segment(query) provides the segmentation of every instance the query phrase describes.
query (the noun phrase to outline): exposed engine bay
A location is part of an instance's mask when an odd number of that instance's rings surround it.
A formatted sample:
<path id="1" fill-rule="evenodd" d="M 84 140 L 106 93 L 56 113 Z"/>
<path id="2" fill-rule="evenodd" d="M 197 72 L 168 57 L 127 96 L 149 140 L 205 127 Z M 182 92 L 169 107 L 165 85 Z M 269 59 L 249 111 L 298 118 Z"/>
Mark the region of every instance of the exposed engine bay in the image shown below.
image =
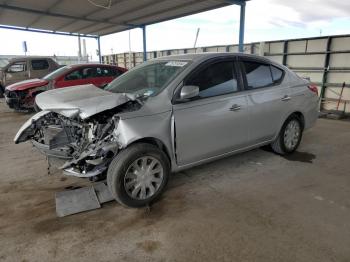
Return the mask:
<path id="1" fill-rule="evenodd" d="M 48 111 L 41 111 L 42 115 L 34 121 L 32 120 L 30 127 L 26 129 L 18 140 L 20 142 L 30 139 L 35 147 L 50 158 L 61 159 L 65 163 L 58 168 L 62 169 L 66 175 L 71 175 L 79 177 L 93 177 L 104 174 L 113 158 L 123 146 L 118 141 L 118 135 L 115 131 L 118 126 L 119 118 L 118 114 L 131 111 L 137 110 L 142 106 L 138 100 L 129 101 L 115 108 L 104 111 L 82 120 L 77 114 L 75 117 L 67 117 L 59 113 Z"/>

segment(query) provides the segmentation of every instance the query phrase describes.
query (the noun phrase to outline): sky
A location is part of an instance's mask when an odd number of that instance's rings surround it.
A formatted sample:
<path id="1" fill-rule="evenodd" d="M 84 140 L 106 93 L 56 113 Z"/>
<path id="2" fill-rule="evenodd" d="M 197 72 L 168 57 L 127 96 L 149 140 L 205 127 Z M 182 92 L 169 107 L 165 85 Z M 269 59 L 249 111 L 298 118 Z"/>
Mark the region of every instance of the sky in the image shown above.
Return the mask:
<path id="1" fill-rule="evenodd" d="M 245 43 L 255 42 L 327 35 L 350 34 L 350 1 L 328 0 L 252 0 L 246 3 L 246 20 Z M 238 44 L 239 20 L 239 7 L 234 5 L 218 9 L 165 22 L 147 26 L 147 51 L 181 48 L 188 48 L 193 47 L 197 29 L 200 28 L 197 46 Z M 78 55 L 78 41 L 77 37 L 60 36 L 0 29 L 0 55 L 23 55 L 22 41 L 27 41 L 28 55 Z M 125 52 L 129 52 L 129 31 L 102 37 L 101 42 L 102 55 Z M 142 51 L 142 34 L 141 29 L 132 29 L 130 33 L 132 51 Z M 93 59 L 97 60 L 96 50 L 97 46 L 97 40 L 86 38 L 87 52 Z"/>

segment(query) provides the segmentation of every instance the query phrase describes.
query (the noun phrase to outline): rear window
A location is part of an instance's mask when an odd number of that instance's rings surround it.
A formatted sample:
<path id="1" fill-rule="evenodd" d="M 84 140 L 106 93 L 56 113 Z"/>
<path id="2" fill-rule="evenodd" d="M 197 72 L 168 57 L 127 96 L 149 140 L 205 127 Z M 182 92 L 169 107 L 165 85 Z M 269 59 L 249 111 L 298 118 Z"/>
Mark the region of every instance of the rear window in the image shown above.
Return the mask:
<path id="1" fill-rule="evenodd" d="M 49 68 L 49 64 L 47 60 L 42 59 L 38 60 L 40 59 L 36 60 L 32 60 L 31 62 L 31 65 L 33 70 L 44 70 Z"/>
<path id="2" fill-rule="evenodd" d="M 271 75 L 270 66 L 266 64 L 262 64 L 257 62 L 251 62 L 245 61 L 243 63 L 246 75 L 246 77 L 248 89 L 254 89 L 256 88 L 265 87 L 273 84 L 272 76 Z"/>
<path id="3" fill-rule="evenodd" d="M 116 77 L 120 75 L 121 75 L 121 71 L 120 73 L 116 68 L 110 67 L 98 67 L 97 70 L 97 76 L 100 77 Z"/>
<path id="4" fill-rule="evenodd" d="M 281 81 L 283 76 L 283 71 L 280 69 L 274 66 L 269 67 L 271 68 L 271 72 L 274 84 L 275 83 Z"/>

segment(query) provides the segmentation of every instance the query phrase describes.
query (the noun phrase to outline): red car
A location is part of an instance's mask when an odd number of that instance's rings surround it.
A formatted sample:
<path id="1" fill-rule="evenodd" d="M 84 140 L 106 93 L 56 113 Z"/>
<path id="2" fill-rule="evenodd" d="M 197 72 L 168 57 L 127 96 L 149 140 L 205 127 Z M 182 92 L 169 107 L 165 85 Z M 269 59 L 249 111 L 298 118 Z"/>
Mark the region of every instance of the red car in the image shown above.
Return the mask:
<path id="1" fill-rule="evenodd" d="M 41 79 L 32 79 L 23 81 L 7 86 L 5 92 L 5 98 L 9 107 L 16 110 L 31 109 L 34 107 L 35 97 L 38 94 L 45 91 L 58 88 L 62 88 L 79 85 L 92 84 L 98 87 L 102 88 L 105 86 L 117 77 L 127 71 L 127 69 L 115 66 L 98 64 L 78 64 L 76 65 L 64 66 L 52 72 Z"/>

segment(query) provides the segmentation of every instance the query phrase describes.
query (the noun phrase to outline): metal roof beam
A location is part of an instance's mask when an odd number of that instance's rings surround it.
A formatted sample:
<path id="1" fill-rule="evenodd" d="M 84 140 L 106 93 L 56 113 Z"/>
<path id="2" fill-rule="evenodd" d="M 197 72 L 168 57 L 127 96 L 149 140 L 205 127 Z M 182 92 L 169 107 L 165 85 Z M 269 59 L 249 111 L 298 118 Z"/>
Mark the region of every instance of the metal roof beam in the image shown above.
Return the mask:
<path id="1" fill-rule="evenodd" d="M 111 22 L 107 20 L 99 20 L 95 19 L 85 18 L 74 16 L 57 13 L 52 12 L 48 12 L 32 9 L 15 6 L 3 4 L 0 4 L 0 8 L 2 8 L 6 10 L 19 11 L 19 12 L 30 13 L 40 15 L 56 17 L 83 21 L 97 23 L 105 23 L 113 25 L 119 25 L 119 24 Z"/>
<path id="2" fill-rule="evenodd" d="M 55 4 L 53 4 L 48 8 L 44 11 L 46 12 L 49 12 L 52 8 L 56 7 L 62 0 L 55 0 L 57 1 L 53 3 Z M 36 18 L 31 22 L 31 23 L 26 26 L 28 28 L 32 26 L 39 21 L 41 21 L 39 20 L 43 17 L 40 16 Z"/>
<path id="3" fill-rule="evenodd" d="M 174 6 L 170 8 L 165 9 L 155 12 L 151 13 L 141 16 L 140 16 L 128 21 L 125 22 L 127 23 L 131 23 L 131 25 L 133 21 L 135 21 L 156 15 L 164 12 L 168 12 L 178 8 L 182 8 L 193 5 L 194 4 L 202 2 L 204 2 L 207 0 L 193 0 L 186 3 L 184 3 Z"/>
<path id="4" fill-rule="evenodd" d="M 111 19 L 117 16 L 118 18 L 130 15 L 130 13 L 137 12 L 141 11 L 142 10 L 151 6 L 153 6 L 169 0 L 157 0 L 151 4 L 147 2 L 144 4 L 140 6 L 135 10 L 135 8 L 131 8 L 124 11 L 123 12 L 121 15 L 114 15 L 107 18 L 107 19 Z"/>
<path id="5" fill-rule="evenodd" d="M 0 25 L 0 29 L 5 29 L 14 30 L 31 32 L 40 33 L 50 34 L 59 35 L 69 36 L 73 36 L 77 37 L 77 36 L 93 38 L 97 38 L 98 36 L 99 35 L 84 34 L 74 33 L 58 32 L 47 30 L 34 29 L 30 28 L 18 27 L 14 27 L 10 26 Z"/>
<path id="6" fill-rule="evenodd" d="M 128 21 L 124 21 L 124 23 L 121 22 L 120 25 L 128 26 L 131 28 L 125 30 L 142 27 L 144 25 L 148 25 L 160 22 L 166 21 L 177 18 L 192 14 L 192 12 L 188 14 L 180 15 L 182 16 L 173 17 L 166 19 L 154 22 L 155 23 L 151 23 L 135 24 L 130 22 L 135 21 L 148 17 L 150 17 L 156 14 L 164 12 L 167 12 L 177 8 L 181 8 L 189 6 L 195 3 L 198 3 L 208 1 L 206 0 L 193 0 L 195 1 L 191 1 L 184 4 L 183 3 L 172 7 L 170 8 L 164 9 L 157 12 L 151 13 L 146 15 L 140 16 L 132 20 Z M 104 27 L 99 29 L 99 31 L 102 31 L 112 27 L 110 26 L 106 26 Z M 90 31 L 87 33 L 91 33 L 95 31 L 93 30 L 94 31 Z"/>
<path id="7" fill-rule="evenodd" d="M 223 7 L 228 5 L 226 4 L 222 4 L 215 7 L 216 8 L 211 8 L 203 9 L 199 12 L 187 12 L 180 15 L 177 15 L 165 18 L 155 21 L 153 21 L 149 23 L 144 23 L 144 25 L 150 25 L 158 23 L 172 20 L 195 14 L 212 10 L 218 8 Z M 125 25 L 127 25 L 132 27 L 133 28 L 123 29 L 125 30 L 111 32 L 99 34 L 102 36 L 103 36 L 115 33 L 120 32 L 134 28 L 137 28 L 143 25 L 138 25 L 130 23 L 129 23 Z M 109 28 L 111 27 L 107 27 L 105 29 Z M 101 32 L 102 30 L 100 29 L 99 31 Z"/>
<path id="8" fill-rule="evenodd" d="M 245 4 L 246 1 L 249 1 L 247 0 L 226 0 L 224 1 L 230 4 L 239 5 Z"/>
<path id="9" fill-rule="evenodd" d="M 54 31 L 58 31 L 70 25 L 75 22 L 79 21 L 81 19 L 77 19 L 74 21 L 72 21 L 63 25 L 60 26 L 54 29 Z M 101 12 L 101 8 L 98 8 L 98 9 L 91 12 L 83 16 L 83 18 L 87 18 L 87 17 L 97 13 L 100 12 Z M 128 0 L 122 0 L 118 1 L 112 2 L 111 7 L 112 7 L 117 4 L 121 4 L 120 3 Z M 110 18 L 106 18 L 107 21 Z"/>
<path id="10" fill-rule="evenodd" d="M 120 16 L 117 18 L 127 16 L 131 13 L 135 12 L 135 8 L 131 8 L 122 12 L 124 13 Z M 127 23 L 128 22 L 124 23 L 121 22 L 120 25 L 129 26 L 132 28 L 136 28 L 142 26 L 140 25 L 135 25 Z M 140 11 L 141 10 L 149 7 L 150 5 L 150 3 L 146 3 L 148 4 L 144 4 L 137 9 L 136 11 Z M 150 6 L 152 6 L 156 4 L 158 4 L 162 2 L 169 1 L 167 0 L 159 0 L 155 2 Z M 78 31 L 84 30 L 92 26 L 90 24 L 89 26 L 85 26 L 80 28 L 78 28 Z M 110 26 L 105 26 L 98 30 L 104 30 L 112 27 Z M 116 16 L 117 15 L 114 15 L 107 18 L 106 18 L 108 21 Z M 92 32 L 94 31 L 90 31 L 88 33 Z M 200 1 L 204 1 L 206 0 L 202 0 Z"/>

